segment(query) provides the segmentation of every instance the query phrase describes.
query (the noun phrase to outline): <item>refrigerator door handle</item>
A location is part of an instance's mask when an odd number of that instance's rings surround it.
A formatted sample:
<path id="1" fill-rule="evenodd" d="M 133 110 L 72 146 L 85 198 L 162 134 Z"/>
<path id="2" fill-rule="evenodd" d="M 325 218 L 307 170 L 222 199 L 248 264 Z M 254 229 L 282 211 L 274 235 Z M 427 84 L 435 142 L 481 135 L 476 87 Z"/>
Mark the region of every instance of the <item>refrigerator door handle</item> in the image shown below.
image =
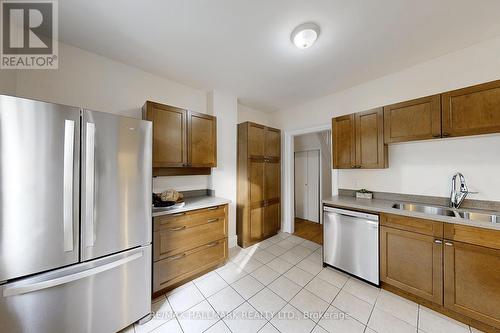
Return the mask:
<path id="1" fill-rule="evenodd" d="M 86 123 L 86 145 L 85 149 L 86 153 L 85 162 L 85 232 L 86 246 L 93 247 L 95 243 L 94 209 L 94 200 L 95 192 L 94 194 L 95 176 L 95 123 Z"/>
<path id="2" fill-rule="evenodd" d="M 73 237 L 73 192 L 74 158 L 74 144 L 75 122 L 72 120 L 65 120 L 64 141 L 64 155 L 63 159 L 64 163 L 63 176 L 63 225 L 64 247 L 64 252 L 72 252 L 74 240 Z"/>
<path id="3" fill-rule="evenodd" d="M 58 286 L 59 285 L 65 284 L 85 278 L 110 270 L 140 258 L 143 256 L 143 249 L 139 248 L 137 252 L 132 253 L 128 256 L 112 262 L 86 270 L 81 271 L 76 273 L 55 278 L 26 285 L 19 286 L 5 287 L 3 293 L 3 297 L 8 297 L 20 295 L 33 292 Z"/>

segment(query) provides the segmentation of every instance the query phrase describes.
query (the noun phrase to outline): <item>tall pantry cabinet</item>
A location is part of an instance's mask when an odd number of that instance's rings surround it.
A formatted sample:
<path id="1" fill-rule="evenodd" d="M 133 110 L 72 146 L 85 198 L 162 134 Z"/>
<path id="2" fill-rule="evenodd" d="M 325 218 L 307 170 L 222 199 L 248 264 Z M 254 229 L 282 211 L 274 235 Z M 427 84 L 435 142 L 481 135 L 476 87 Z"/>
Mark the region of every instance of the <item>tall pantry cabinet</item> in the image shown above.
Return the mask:
<path id="1" fill-rule="evenodd" d="M 264 239 L 276 234 L 280 228 L 281 223 L 281 178 L 281 134 L 280 130 L 249 122 L 238 124 L 238 138 L 237 217 L 237 224 L 238 246 L 247 247 Z"/>

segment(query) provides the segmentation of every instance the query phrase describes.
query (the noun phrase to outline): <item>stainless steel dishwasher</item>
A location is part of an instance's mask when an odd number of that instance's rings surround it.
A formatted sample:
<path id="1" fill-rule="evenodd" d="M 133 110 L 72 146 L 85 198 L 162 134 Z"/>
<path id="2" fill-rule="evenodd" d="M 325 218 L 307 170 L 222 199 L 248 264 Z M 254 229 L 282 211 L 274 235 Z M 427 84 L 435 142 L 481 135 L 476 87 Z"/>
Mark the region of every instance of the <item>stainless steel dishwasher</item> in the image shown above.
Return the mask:
<path id="1" fill-rule="evenodd" d="M 328 265 L 360 278 L 375 285 L 379 286 L 379 217 L 376 215 L 354 211 L 324 206 L 323 211 L 324 232 L 323 239 L 323 258 L 324 266 Z"/>

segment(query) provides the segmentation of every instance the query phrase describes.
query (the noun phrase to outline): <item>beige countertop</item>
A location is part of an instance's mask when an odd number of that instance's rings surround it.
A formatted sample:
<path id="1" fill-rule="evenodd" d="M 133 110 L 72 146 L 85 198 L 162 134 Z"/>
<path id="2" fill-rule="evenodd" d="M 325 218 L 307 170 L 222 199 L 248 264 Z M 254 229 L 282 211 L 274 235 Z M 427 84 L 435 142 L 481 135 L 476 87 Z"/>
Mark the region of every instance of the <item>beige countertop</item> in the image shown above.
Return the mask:
<path id="1" fill-rule="evenodd" d="M 181 207 L 173 209 L 153 209 L 153 217 L 159 216 L 179 213 L 189 211 L 211 207 L 226 204 L 230 204 L 231 200 L 226 199 L 213 196 L 198 196 L 196 197 L 189 197 L 185 199 L 185 205 Z"/>
<path id="2" fill-rule="evenodd" d="M 451 223 L 484 228 L 498 230 L 500 230 L 500 223 L 492 223 L 473 221 L 465 219 L 453 217 L 430 214 L 396 209 L 391 206 L 396 202 L 401 202 L 401 201 L 374 199 L 359 199 L 349 196 L 334 196 L 323 200 L 323 204 L 336 207 L 378 213 L 387 213 L 411 217 L 420 218 Z M 475 209 L 466 210 L 471 211 L 490 213 L 490 211 L 487 211 Z"/>

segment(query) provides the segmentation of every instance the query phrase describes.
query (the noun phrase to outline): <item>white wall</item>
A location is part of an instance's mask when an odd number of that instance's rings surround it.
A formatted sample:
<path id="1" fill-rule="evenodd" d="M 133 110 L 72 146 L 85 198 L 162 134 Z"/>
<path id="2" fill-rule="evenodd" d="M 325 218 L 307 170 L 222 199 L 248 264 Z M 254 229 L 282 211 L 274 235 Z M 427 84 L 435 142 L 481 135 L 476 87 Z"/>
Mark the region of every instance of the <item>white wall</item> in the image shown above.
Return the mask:
<path id="1" fill-rule="evenodd" d="M 238 123 L 249 121 L 271 127 L 276 127 L 273 115 L 270 113 L 264 112 L 238 103 L 237 109 L 238 117 Z"/>
<path id="2" fill-rule="evenodd" d="M 275 121 L 284 131 L 309 128 L 329 124 L 333 116 L 352 113 L 406 100 L 489 81 L 500 79 L 500 38 L 496 38 L 415 66 L 407 69 L 322 98 L 279 112 L 275 116 Z M 453 172 L 460 170 L 467 177 L 471 190 L 476 189 L 482 193 L 469 198 L 500 201 L 500 178 L 498 174 L 500 163 L 500 135 L 482 137 L 438 140 L 397 145 L 391 145 L 389 149 L 389 170 L 339 170 L 339 188 L 359 188 L 364 187 L 372 190 L 427 195 L 448 196 L 449 181 Z"/>
<path id="3" fill-rule="evenodd" d="M 211 186 L 215 191 L 216 196 L 225 198 L 230 200 L 228 222 L 229 244 L 230 247 L 235 246 L 237 242 L 236 235 L 236 211 L 237 189 L 237 126 L 238 122 L 237 99 L 234 95 L 217 91 L 211 91 L 208 97 L 208 111 L 217 117 L 217 140 L 218 144 L 217 151 L 217 167 L 212 169 Z"/>
<path id="4" fill-rule="evenodd" d="M 11 70 L 1 70 L 0 83 L 0 93 L 4 93 L 51 102 L 83 107 L 98 111 L 109 112 L 139 118 L 141 117 L 141 108 L 146 100 L 150 100 L 189 109 L 198 112 L 207 113 L 207 93 L 202 90 L 192 88 L 140 70 L 116 61 L 83 50 L 78 48 L 60 43 L 59 48 L 59 70 L 20 70 L 16 72 Z M 206 189 L 210 181 L 210 176 L 183 176 L 181 177 L 162 177 L 154 178 L 153 183 L 154 191 L 159 192 L 169 188 L 181 190 Z M 12 89 L 12 81 L 14 81 L 16 88 Z"/>

